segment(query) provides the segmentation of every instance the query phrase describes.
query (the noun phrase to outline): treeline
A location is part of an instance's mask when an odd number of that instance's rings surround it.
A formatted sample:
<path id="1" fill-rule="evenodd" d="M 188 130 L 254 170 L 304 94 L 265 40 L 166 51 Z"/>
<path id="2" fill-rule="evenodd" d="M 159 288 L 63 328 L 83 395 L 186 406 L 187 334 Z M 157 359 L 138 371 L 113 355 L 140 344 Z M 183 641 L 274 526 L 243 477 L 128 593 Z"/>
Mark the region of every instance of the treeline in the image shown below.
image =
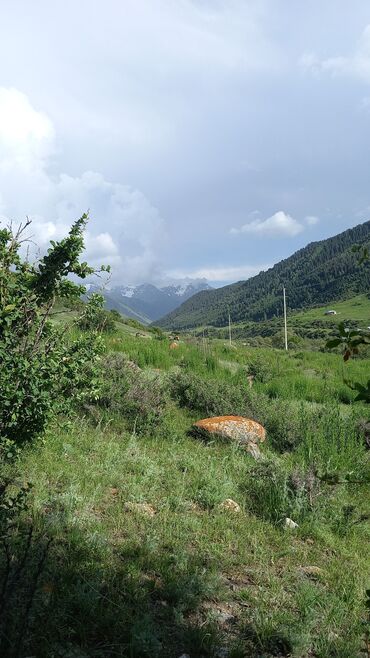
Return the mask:
<path id="1" fill-rule="evenodd" d="M 354 245 L 366 245 L 370 239 L 370 220 L 329 239 L 312 243 L 276 265 L 272 268 L 248 280 L 214 290 L 199 292 L 174 311 L 155 324 L 168 329 L 182 329 L 207 325 L 222 327 L 228 323 L 228 314 L 231 313 L 233 322 L 253 321 L 257 322 L 281 316 L 283 311 L 282 304 L 282 289 L 285 285 L 287 292 L 288 310 L 297 310 L 323 304 L 353 296 L 368 291 L 370 287 L 370 264 L 359 265 L 358 255 L 352 251 Z"/>

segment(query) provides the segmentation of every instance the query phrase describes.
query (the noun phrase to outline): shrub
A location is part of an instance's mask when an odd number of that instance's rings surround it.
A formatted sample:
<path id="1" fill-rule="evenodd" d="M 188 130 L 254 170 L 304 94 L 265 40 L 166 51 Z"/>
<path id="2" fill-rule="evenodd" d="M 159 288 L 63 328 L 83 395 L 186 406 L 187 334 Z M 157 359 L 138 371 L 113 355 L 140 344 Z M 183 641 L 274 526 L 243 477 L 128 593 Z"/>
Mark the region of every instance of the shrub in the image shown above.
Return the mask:
<path id="1" fill-rule="evenodd" d="M 267 441 L 273 448 L 279 452 L 289 451 L 295 448 L 301 442 L 301 429 L 302 421 L 300 409 L 294 402 L 277 399 L 270 399 L 267 395 L 252 390 L 247 392 L 248 398 L 246 403 L 249 415 L 264 426 L 267 432 Z M 304 421 L 309 422 L 306 416 Z"/>
<path id="2" fill-rule="evenodd" d="M 248 374 L 254 376 L 255 380 L 259 382 L 264 383 L 268 381 L 271 377 L 271 364 L 266 362 L 260 356 L 256 356 L 248 363 Z"/>
<path id="3" fill-rule="evenodd" d="M 317 485 L 314 475 L 310 472 L 306 473 L 297 472 L 290 474 L 276 461 L 269 460 L 259 463 L 250 470 L 243 490 L 246 495 L 246 503 L 252 513 L 276 525 L 281 525 L 287 516 L 295 521 L 302 520 L 307 513 L 311 511 L 311 505 L 313 498 L 313 492 Z"/>
<path id="4" fill-rule="evenodd" d="M 67 237 L 59 242 L 51 242 L 51 247 L 39 263 L 32 264 L 22 259 L 19 252 L 22 240 L 22 234 L 28 223 L 14 234 L 11 229 L 0 229 L 0 439 L 3 444 L 20 446 L 41 434 L 52 412 L 61 408 L 65 411 L 76 402 L 80 403 L 83 397 L 97 396 L 97 374 L 96 361 L 100 344 L 97 332 L 73 341 L 67 339 L 65 332 L 52 326 L 49 320 L 50 315 L 57 298 L 71 300 L 78 299 L 85 289 L 69 280 L 70 273 L 83 279 L 94 271 L 78 259 L 84 248 L 83 233 L 88 218 L 84 214 L 72 227 Z M 84 313 L 94 313 L 94 309 L 87 305 Z"/>
<path id="5" fill-rule="evenodd" d="M 183 371 L 176 373 L 171 373 L 168 378 L 171 397 L 182 407 L 201 412 L 207 415 L 222 415 L 243 414 L 246 408 L 245 403 L 245 393 L 241 387 L 237 387 L 224 381 L 210 380 L 206 380 L 195 374 Z"/>
<path id="6" fill-rule="evenodd" d="M 168 399 L 166 382 L 156 373 L 143 371 L 122 353 L 110 353 L 103 361 L 101 371 L 103 383 L 98 403 L 101 407 L 108 409 L 123 417 L 128 423 L 131 430 L 148 431 L 154 428 L 165 410 Z"/>
<path id="7" fill-rule="evenodd" d="M 115 316 L 112 311 L 108 311 L 102 308 L 104 301 L 104 297 L 94 292 L 89 299 L 89 302 L 86 306 L 85 311 L 78 320 L 77 324 L 79 328 L 85 331 L 96 331 L 108 333 L 115 331 Z"/>

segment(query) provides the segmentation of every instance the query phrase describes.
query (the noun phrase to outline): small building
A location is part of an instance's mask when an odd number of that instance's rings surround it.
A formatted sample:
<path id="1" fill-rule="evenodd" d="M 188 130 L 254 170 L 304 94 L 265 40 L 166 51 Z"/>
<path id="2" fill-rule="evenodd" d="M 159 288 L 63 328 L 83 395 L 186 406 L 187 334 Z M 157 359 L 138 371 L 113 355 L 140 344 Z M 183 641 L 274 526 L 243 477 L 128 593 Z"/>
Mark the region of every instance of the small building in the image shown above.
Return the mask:
<path id="1" fill-rule="evenodd" d="M 334 310 L 329 310 L 325 311 L 324 315 L 335 315 L 338 313 Z"/>

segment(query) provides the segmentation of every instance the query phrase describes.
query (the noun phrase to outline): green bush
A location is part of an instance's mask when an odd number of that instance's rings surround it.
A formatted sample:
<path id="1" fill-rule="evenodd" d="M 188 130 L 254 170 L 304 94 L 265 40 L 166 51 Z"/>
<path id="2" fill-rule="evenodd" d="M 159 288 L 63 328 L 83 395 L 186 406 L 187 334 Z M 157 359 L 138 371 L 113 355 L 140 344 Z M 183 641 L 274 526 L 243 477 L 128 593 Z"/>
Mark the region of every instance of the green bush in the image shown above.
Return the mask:
<path id="1" fill-rule="evenodd" d="M 256 355 L 253 359 L 249 361 L 248 366 L 248 374 L 253 376 L 256 381 L 263 383 L 267 382 L 271 377 L 271 363 L 268 362 L 260 357 Z"/>
<path id="2" fill-rule="evenodd" d="M 180 372 L 172 373 L 168 376 L 170 395 L 179 405 L 193 411 L 197 411 L 209 416 L 218 415 L 235 415 L 242 414 L 246 411 L 245 399 L 246 401 L 245 393 L 241 387 L 237 387 L 230 383 L 222 381 L 204 379 L 198 375 L 188 372 Z"/>
<path id="3" fill-rule="evenodd" d="M 289 474 L 277 461 L 269 460 L 259 463 L 250 470 L 243 489 L 246 499 L 246 504 L 250 511 L 257 516 L 276 525 L 282 525 L 287 517 L 292 518 L 295 522 L 300 521 L 311 511 L 313 499 L 318 485 L 312 472 L 303 473 L 298 471 Z"/>
<path id="4" fill-rule="evenodd" d="M 115 323 L 116 319 L 115 315 L 112 311 L 108 311 L 102 308 L 104 301 L 104 297 L 94 292 L 89 299 L 89 303 L 85 306 L 85 312 L 80 317 L 77 322 L 79 328 L 85 331 L 97 331 L 107 333 L 111 333 L 116 330 Z"/>
<path id="5" fill-rule="evenodd" d="M 88 218 L 85 214 L 72 227 L 67 237 L 58 243 L 52 242 L 49 250 L 39 263 L 33 264 L 23 260 L 19 252 L 25 226 L 14 233 L 9 229 L 0 229 L 0 442 L 8 447 L 10 442 L 18 447 L 40 435 L 53 411 L 60 409 L 65 411 L 86 397 L 96 397 L 98 376 L 96 363 L 100 342 L 97 332 L 72 340 L 61 330 L 54 327 L 49 320 L 56 299 L 77 300 L 86 289 L 68 280 L 70 273 L 83 279 L 93 270 L 79 260 L 84 248 L 83 233 Z M 93 316 L 96 308 L 87 305 L 84 312 Z"/>
<path id="6" fill-rule="evenodd" d="M 165 410 L 168 401 L 167 386 L 163 378 L 156 373 L 149 371 L 143 371 L 122 353 L 111 353 L 102 361 L 101 374 L 103 382 L 100 396 L 98 402 L 99 406 L 112 411 L 127 421 L 130 430 L 149 431 L 155 428 Z"/>

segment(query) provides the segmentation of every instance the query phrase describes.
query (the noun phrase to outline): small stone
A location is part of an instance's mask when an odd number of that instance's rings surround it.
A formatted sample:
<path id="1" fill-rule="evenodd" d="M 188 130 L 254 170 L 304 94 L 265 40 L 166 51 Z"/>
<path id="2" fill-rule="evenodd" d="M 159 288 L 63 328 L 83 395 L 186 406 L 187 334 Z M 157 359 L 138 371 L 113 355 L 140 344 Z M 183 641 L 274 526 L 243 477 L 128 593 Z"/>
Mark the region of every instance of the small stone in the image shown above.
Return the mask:
<path id="1" fill-rule="evenodd" d="M 288 517 L 285 520 L 285 527 L 291 529 L 295 529 L 299 527 L 298 524 Z"/>
<path id="2" fill-rule="evenodd" d="M 221 625 L 226 625 L 231 624 L 235 622 L 235 617 L 234 615 L 224 611 L 218 611 L 215 616 L 217 622 Z"/>
<path id="3" fill-rule="evenodd" d="M 124 505 L 124 510 L 130 512 L 137 512 L 143 514 L 147 516 L 152 517 L 156 514 L 156 510 L 150 505 L 148 503 L 144 503 L 126 502 Z"/>
<path id="4" fill-rule="evenodd" d="M 306 566 L 300 567 L 300 571 L 306 575 L 314 579 L 321 576 L 324 572 L 322 571 L 324 570 L 319 567 L 314 565 L 309 565 L 311 566 Z"/>
<path id="5" fill-rule="evenodd" d="M 238 503 L 237 503 L 231 499 L 227 499 L 220 503 L 219 508 L 219 509 L 224 510 L 230 511 L 236 513 L 240 513 L 241 509 Z"/>
<path id="6" fill-rule="evenodd" d="M 220 647 L 218 648 L 217 648 L 214 655 L 215 655 L 215 658 L 228 658 L 229 654 L 229 651 L 227 647 Z"/>

